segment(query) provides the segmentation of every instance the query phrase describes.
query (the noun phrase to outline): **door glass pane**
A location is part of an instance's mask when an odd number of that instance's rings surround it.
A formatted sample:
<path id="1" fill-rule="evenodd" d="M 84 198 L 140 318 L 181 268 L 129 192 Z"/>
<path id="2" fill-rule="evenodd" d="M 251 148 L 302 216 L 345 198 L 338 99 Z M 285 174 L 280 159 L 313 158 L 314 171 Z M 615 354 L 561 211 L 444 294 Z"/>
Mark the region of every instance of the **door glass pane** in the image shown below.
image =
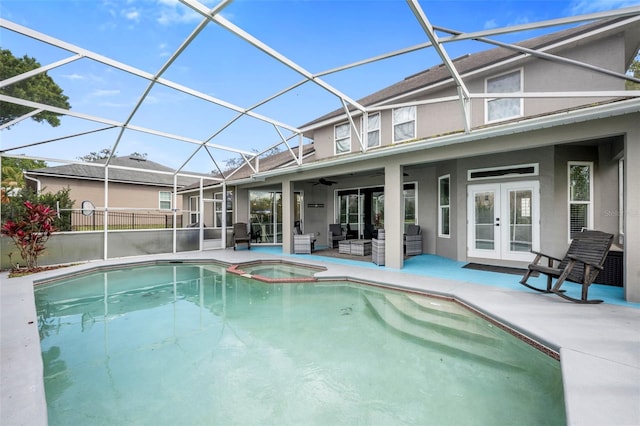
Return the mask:
<path id="1" fill-rule="evenodd" d="M 273 209 L 273 204 L 272 193 L 267 191 L 257 191 L 253 190 L 249 192 L 250 202 L 250 212 L 251 230 L 254 237 L 260 242 L 273 242 L 273 231 L 272 226 L 274 214 Z"/>
<path id="2" fill-rule="evenodd" d="M 494 219 L 494 192 L 480 192 L 475 194 L 475 248 L 478 249 L 493 250 L 495 247 L 494 234 L 495 230 Z"/>
<path id="3" fill-rule="evenodd" d="M 371 207 L 372 215 L 372 223 L 375 229 L 379 229 L 384 228 L 384 192 L 380 191 L 372 192 L 372 209 Z"/>
<path id="4" fill-rule="evenodd" d="M 510 211 L 509 226 L 509 243 L 510 251 L 525 252 L 529 252 L 532 247 L 532 194 L 531 190 L 514 190 L 509 192 Z"/>
<path id="5" fill-rule="evenodd" d="M 278 192 L 274 194 L 273 193 L 276 213 L 274 220 L 275 242 L 278 243 L 282 243 L 283 236 L 282 233 L 282 192 Z"/>
<path id="6" fill-rule="evenodd" d="M 359 232 L 359 226 L 360 222 L 359 218 L 360 204 L 360 195 L 354 194 L 348 196 L 347 218 L 347 222 L 346 226 L 347 230 L 347 234 L 352 238 L 358 238 Z"/>
<path id="7" fill-rule="evenodd" d="M 416 217 L 416 192 L 414 184 L 405 184 L 403 192 L 404 210 L 404 231 L 406 232 L 408 225 L 417 224 Z"/>

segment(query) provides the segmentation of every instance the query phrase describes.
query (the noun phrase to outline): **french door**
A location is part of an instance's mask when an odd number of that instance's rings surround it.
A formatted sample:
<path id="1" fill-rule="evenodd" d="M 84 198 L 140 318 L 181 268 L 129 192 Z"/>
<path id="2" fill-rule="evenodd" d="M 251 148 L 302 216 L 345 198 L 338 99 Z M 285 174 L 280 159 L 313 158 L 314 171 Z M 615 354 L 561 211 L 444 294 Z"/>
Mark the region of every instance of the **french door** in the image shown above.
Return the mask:
<path id="1" fill-rule="evenodd" d="M 469 185 L 467 206 L 468 214 L 468 236 L 467 253 L 469 257 L 473 257 L 520 261 L 529 261 L 534 260 L 530 250 L 539 250 L 539 226 L 540 220 L 539 181 L 524 181 L 518 182 Z"/>

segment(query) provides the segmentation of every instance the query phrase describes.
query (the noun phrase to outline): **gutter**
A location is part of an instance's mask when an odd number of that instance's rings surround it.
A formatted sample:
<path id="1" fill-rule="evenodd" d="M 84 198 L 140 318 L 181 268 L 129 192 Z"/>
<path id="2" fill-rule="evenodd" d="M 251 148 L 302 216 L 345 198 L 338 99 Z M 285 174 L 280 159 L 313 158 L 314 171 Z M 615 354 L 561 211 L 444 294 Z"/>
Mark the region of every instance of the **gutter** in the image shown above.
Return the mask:
<path id="1" fill-rule="evenodd" d="M 34 182 L 36 182 L 36 186 L 37 190 L 36 189 L 36 194 L 40 194 L 41 192 L 41 181 L 35 178 L 30 177 L 26 171 L 23 171 L 23 177 Z"/>
<path id="2" fill-rule="evenodd" d="M 293 168 L 273 170 L 256 173 L 251 178 L 228 182 L 233 185 L 250 183 L 274 177 L 348 164 L 354 162 L 388 157 L 420 150 L 459 144 L 484 139 L 493 138 L 571 124 L 640 112 L 640 97 L 629 100 L 577 110 L 560 113 L 555 115 L 525 120 L 493 127 L 472 130 L 468 133 L 462 133 L 425 139 L 418 141 L 397 145 L 393 145 L 367 152 L 326 161 L 322 160 Z"/>

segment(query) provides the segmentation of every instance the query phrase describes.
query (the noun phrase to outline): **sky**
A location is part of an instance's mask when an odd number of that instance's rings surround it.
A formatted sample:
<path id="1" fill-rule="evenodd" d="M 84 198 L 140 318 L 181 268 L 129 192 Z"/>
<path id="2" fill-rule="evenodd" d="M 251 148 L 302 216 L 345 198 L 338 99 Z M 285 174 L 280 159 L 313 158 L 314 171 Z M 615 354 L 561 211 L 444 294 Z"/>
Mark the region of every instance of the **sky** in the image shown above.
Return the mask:
<path id="1" fill-rule="evenodd" d="M 225 7 L 220 16 L 291 60 L 305 72 L 313 74 L 429 41 L 406 2 L 399 0 L 236 0 Z M 177 0 L 1 0 L 0 18 L 154 75 L 158 73 L 202 20 L 202 16 Z M 131 114 L 150 82 L 84 57 L 48 72 L 68 97 L 73 111 L 119 122 L 130 120 L 130 124 L 199 141 L 211 139 L 212 144 L 248 151 L 265 149 L 293 133 L 287 129 L 245 116 L 226 126 L 238 113 L 160 85 L 154 85 L 138 110 Z M 302 75 L 279 62 L 217 24 L 209 23 L 162 74 L 162 78 L 241 108 L 249 108 L 303 79 Z M 221 149 L 203 150 L 196 144 L 130 130 L 104 129 L 106 125 L 67 116 L 57 128 L 28 119 L 0 132 L 0 147 L 10 153 L 49 159 L 75 160 L 84 155 L 111 147 L 120 139 L 115 154 L 146 153 L 148 159 L 176 169 L 207 173 L 215 169 L 212 157 L 221 165 L 238 154 Z M 420 5 L 432 25 L 468 32 L 503 27 L 639 5 L 640 0 L 584 0 L 490 1 L 421 0 Z M 441 62 L 432 48 L 320 77 L 323 82 L 356 100 Z M 340 99 L 315 83 L 309 82 L 257 108 L 253 111 L 278 123 L 298 127 L 341 106 Z M 72 56 L 69 52 L 0 27 L 0 46 L 18 56 L 29 55 L 44 65 Z M 491 48 L 477 41 L 446 43 L 445 48 L 450 58 Z M 558 27 L 494 37 L 502 41 L 514 42 L 564 28 Z M 201 2 L 210 9 L 218 2 L 208 0 Z M 89 134 L 67 138 L 84 131 Z"/>

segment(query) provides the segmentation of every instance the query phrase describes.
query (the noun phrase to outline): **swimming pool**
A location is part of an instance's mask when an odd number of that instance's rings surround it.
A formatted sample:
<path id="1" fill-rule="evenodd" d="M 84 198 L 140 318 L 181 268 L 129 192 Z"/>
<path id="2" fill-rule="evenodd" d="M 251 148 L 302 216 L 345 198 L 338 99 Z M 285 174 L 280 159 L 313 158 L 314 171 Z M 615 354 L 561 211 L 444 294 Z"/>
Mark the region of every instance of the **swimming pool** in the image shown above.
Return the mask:
<path id="1" fill-rule="evenodd" d="M 268 284 L 226 273 L 223 265 L 156 265 L 92 273 L 38 286 L 35 291 L 45 372 L 45 384 L 50 424 L 414 424 L 565 424 L 560 363 L 454 303 L 348 282 L 322 282 L 298 284 Z M 455 343 L 446 343 L 438 339 L 453 334 Z M 435 333 L 427 333 L 428 323 L 435 324 Z"/>

